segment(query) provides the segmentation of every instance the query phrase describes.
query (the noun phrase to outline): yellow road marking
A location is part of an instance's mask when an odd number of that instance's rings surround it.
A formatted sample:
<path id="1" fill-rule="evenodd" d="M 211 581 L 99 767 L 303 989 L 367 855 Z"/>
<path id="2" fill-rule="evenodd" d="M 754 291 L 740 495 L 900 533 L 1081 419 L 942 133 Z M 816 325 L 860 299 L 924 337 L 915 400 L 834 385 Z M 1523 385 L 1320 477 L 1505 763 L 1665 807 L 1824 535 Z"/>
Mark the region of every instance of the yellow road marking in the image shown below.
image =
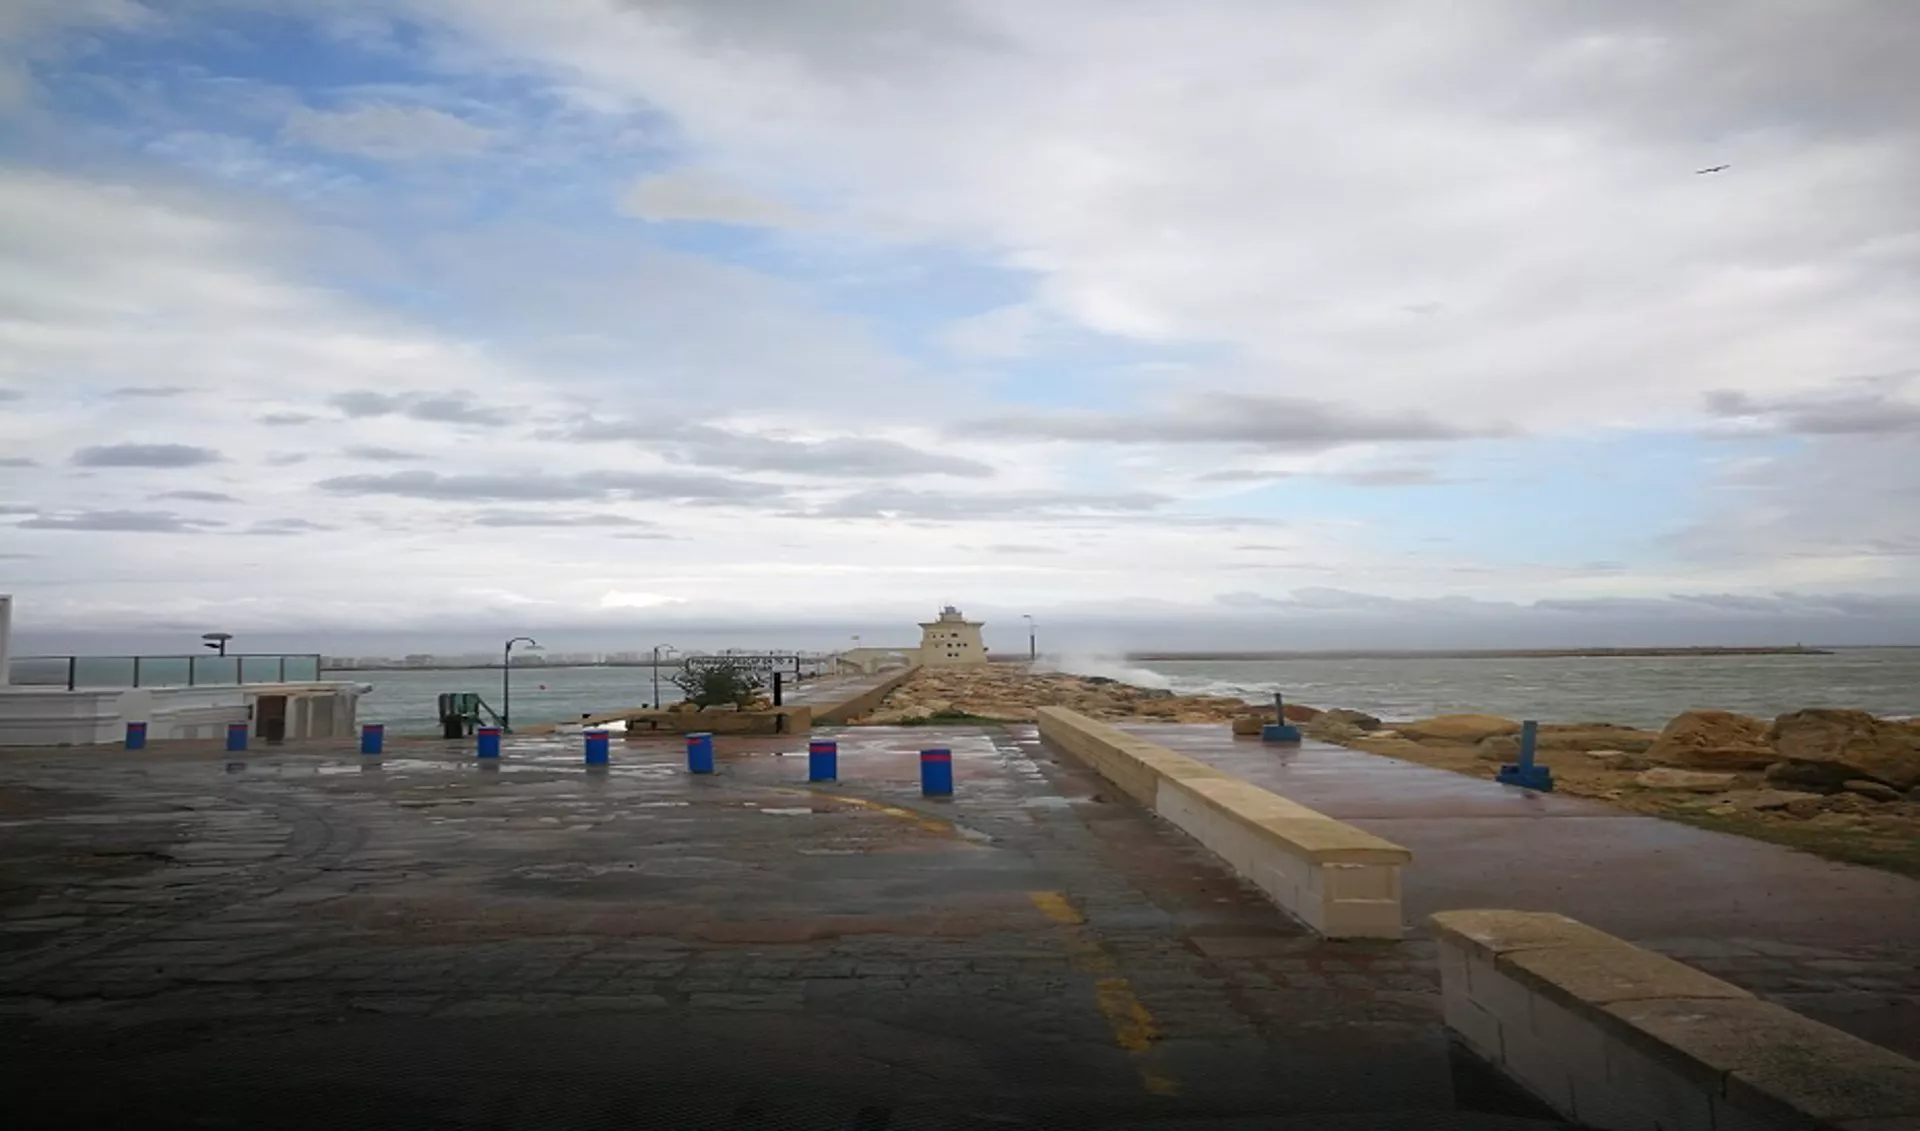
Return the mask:
<path id="1" fill-rule="evenodd" d="M 876 812 L 914 824 L 924 831 L 950 835 L 957 834 L 956 828 L 949 822 L 907 809 L 853 796 L 834 794 L 818 790 L 781 787 L 774 787 L 777 792 L 816 797 Z"/>
<path id="2" fill-rule="evenodd" d="M 1085 929 L 1085 916 L 1059 891 L 1030 891 L 1029 898 L 1039 911 L 1064 929 L 1062 936 L 1077 969 L 1096 976 L 1095 991 L 1096 1004 L 1112 1030 L 1116 1044 L 1136 1058 L 1136 1068 L 1147 1091 L 1161 1095 L 1177 1095 L 1179 1090 L 1178 1082 L 1154 1070 L 1145 1060 L 1161 1034 L 1154 1020 L 1106 950 Z"/>

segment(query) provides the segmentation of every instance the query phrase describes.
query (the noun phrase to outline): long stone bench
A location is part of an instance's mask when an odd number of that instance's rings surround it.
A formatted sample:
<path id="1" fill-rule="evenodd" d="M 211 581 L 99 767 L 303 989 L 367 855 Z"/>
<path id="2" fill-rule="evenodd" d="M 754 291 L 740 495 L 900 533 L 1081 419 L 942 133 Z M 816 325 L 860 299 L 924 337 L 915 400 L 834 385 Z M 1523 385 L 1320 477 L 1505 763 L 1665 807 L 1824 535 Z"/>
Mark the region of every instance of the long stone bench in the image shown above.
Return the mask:
<path id="1" fill-rule="evenodd" d="M 1444 1019 L 1464 1043 L 1568 1118 L 1586 1127 L 1624 1131 L 1792 1131 L 1833 1128 L 1848 1131 L 1914 1131 L 1920 1127 L 1920 1064 L 1794 1013 L 1690 967 L 1556 914 L 1512 911 L 1451 911 L 1432 916 L 1441 961 Z"/>
<path id="2" fill-rule="evenodd" d="M 1047 707 L 1036 712 L 1041 734 L 1049 742 L 1088 766 L 1227 861 L 1237 873 L 1262 889 L 1273 901 L 1325 936 L 1336 938 L 1400 938 L 1403 929 L 1400 895 L 1400 872 L 1412 856 L 1406 849 L 1168 749 L 1063 708 Z"/>

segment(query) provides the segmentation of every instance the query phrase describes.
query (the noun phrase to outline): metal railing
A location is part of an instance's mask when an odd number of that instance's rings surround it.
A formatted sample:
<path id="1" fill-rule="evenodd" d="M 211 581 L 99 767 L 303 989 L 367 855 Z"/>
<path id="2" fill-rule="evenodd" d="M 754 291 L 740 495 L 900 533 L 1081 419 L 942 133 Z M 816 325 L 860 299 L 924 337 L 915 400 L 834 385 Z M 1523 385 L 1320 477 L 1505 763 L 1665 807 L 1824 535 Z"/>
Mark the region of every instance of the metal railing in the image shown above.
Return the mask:
<path id="1" fill-rule="evenodd" d="M 81 656 L 13 656 L 9 666 L 9 682 L 16 686 L 63 687 L 68 690 L 152 687 L 178 687 L 319 681 L 321 668 L 319 654 L 272 654 Z"/>

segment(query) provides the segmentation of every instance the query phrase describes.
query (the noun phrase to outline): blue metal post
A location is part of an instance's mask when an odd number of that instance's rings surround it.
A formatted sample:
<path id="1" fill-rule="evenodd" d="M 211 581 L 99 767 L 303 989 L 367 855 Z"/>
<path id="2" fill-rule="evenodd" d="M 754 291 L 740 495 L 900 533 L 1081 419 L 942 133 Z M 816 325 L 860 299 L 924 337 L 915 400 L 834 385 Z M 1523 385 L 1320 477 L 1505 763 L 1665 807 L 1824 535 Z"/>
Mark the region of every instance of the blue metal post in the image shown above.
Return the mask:
<path id="1" fill-rule="evenodd" d="M 125 748 L 129 750 L 139 750 L 146 748 L 148 729 L 148 722 L 128 722 L 126 726 L 125 741 Z"/>
<path id="2" fill-rule="evenodd" d="M 1288 723 L 1285 716 L 1283 696 L 1279 693 L 1275 693 L 1274 702 L 1276 713 L 1276 723 L 1263 725 L 1261 732 L 1262 742 L 1289 743 L 1299 743 L 1303 740 L 1300 730 Z"/>
<path id="3" fill-rule="evenodd" d="M 1516 785 L 1539 792 L 1552 792 L 1554 787 L 1550 767 L 1535 763 L 1538 726 L 1536 720 L 1524 720 L 1519 740 L 1520 750 L 1518 762 L 1502 765 L 1496 775 L 1496 780 L 1503 784 Z"/>
<path id="4" fill-rule="evenodd" d="M 384 724 L 366 724 L 362 726 L 360 748 L 360 754 L 367 756 L 377 756 L 383 753 L 384 739 Z"/>
<path id="5" fill-rule="evenodd" d="M 953 782 L 952 755 L 950 749 L 936 748 L 921 751 L 920 757 L 922 792 L 924 796 L 935 797 L 951 796 L 954 791 Z"/>
<path id="6" fill-rule="evenodd" d="M 496 726 L 478 728 L 476 732 L 476 757 L 483 759 L 496 759 L 500 756 L 502 729 Z"/>
<path id="7" fill-rule="evenodd" d="M 248 747 L 248 740 L 249 724 L 242 722 L 228 724 L 225 749 L 229 752 L 236 752 L 245 751 Z"/>
<path id="8" fill-rule="evenodd" d="M 833 740 L 814 740 L 809 743 L 808 782 L 831 782 L 837 780 L 837 742 Z"/>
<path id="9" fill-rule="evenodd" d="M 688 764 L 689 772 L 695 774 L 714 774 L 714 752 L 713 735 L 707 731 L 687 734 Z"/>
<path id="10" fill-rule="evenodd" d="M 589 730 L 584 733 L 585 765 L 607 765 L 610 760 L 610 746 L 609 735 L 606 730 Z"/>

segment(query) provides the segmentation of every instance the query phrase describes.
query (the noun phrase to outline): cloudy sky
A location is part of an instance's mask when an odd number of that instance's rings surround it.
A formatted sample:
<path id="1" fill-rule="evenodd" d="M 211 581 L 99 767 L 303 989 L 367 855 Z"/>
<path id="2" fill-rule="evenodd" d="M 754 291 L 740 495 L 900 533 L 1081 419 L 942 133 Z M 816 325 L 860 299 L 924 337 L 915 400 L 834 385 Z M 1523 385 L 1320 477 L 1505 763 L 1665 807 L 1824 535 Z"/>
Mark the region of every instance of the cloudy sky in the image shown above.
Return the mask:
<path id="1" fill-rule="evenodd" d="M 1920 639 L 1920 7 L 1903 0 L 1633 0 L 1432 4 L 1169 0 L 10 0 L 0 4 L 0 579 L 29 638 L 224 629 L 289 643 L 542 629 L 567 641 L 760 623 L 832 640 L 920 617 L 949 600 L 990 619 L 989 642 L 1014 647 L 1020 616 L 1121 642 L 1297 646 Z"/>

